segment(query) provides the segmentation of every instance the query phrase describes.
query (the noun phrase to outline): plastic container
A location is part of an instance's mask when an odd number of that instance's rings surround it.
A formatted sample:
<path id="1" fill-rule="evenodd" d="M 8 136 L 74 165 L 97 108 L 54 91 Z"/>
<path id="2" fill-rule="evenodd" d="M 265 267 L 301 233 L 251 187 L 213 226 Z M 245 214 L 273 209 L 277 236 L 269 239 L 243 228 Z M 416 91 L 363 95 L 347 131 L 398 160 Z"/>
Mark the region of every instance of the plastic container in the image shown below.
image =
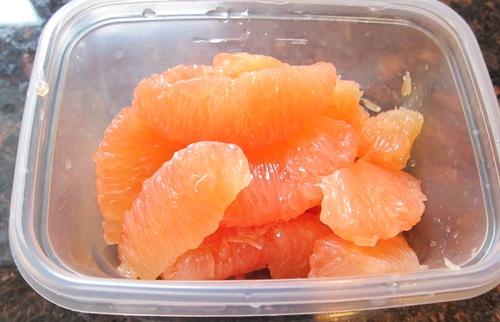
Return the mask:
<path id="1" fill-rule="evenodd" d="M 477 43 L 470 29 L 458 15 L 437 1 L 365 1 L 305 0 L 281 2 L 265 1 L 181 1 L 91 0 L 71 2 L 53 16 L 42 34 L 33 68 L 22 127 L 11 207 L 10 238 L 13 255 L 21 273 L 32 287 L 49 300 L 69 309 L 91 312 L 150 315 L 255 315 L 312 313 L 380 308 L 453 300 L 476 296 L 496 286 L 500 280 L 500 192 L 499 183 L 500 111 Z M 228 51 L 244 51 L 271 55 L 292 64 L 307 64 L 319 61 L 332 61 L 344 79 L 355 80 L 363 86 L 364 97 L 386 109 L 401 105 L 421 111 L 425 118 L 424 128 L 414 147 L 411 171 L 419 178 L 429 199 L 423 219 L 407 236 L 421 260 L 429 269 L 418 273 L 329 279 L 198 281 L 146 281 L 120 279 L 115 271 L 116 249 L 104 243 L 96 201 L 94 165 L 91 160 L 106 127 L 119 110 L 130 103 L 134 87 L 141 78 L 179 64 L 209 64 L 214 54 Z M 411 95 L 402 96 L 402 78 L 408 70 L 412 80 Z"/>

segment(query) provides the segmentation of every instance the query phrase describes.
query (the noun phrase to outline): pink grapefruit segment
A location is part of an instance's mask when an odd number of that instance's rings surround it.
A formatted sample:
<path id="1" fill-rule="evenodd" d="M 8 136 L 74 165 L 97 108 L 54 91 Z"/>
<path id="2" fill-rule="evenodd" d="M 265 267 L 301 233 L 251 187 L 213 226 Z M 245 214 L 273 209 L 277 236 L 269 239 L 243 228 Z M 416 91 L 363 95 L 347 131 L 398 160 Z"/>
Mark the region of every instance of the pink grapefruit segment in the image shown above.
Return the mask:
<path id="1" fill-rule="evenodd" d="M 234 145 L 215 142 L 198 142 L 180 150 L 148 179 L 144 183 L 140 195 L 134 202 L 130 212 L 125 215 L 122 227 L 122 239 L 118 249 L 121 264 L 119 268 L 125 276 L 146 279 L 156 279 L 165 268 L 174 263 L 177 258 L 189 249 L 198 247 L 205 237 L 216 231 L 225 210 L 243 188 L 249 184 L 251 177 L 247 160 L 242 150 Z"/>
<path id="2" fill-rule="evenodd" d="M 402 108 L 383 112 L 374 117 L 370 118 L 364 125 L 360 136 L 359 155 L 369 162 L 384 167 L 394 169 L 403 169 L 408 161 L 413 143 L 420 132 L 423 124 L 423 117 L 419 112 L 400 107 Z"/>
<path id="3" fill-rule="evenodd" d="M 255 55 L 239 52 L 241 53 L 221 53 L 215 56 L 212 62 L 214 72 L 218 74 L 235 78 L 244 73 L 257 71 L 265 69 L 284 67 L 288 65 L 273 57 L 264 55 Z"/>
<path id="4" fill-rule="evenodd" d="M 255 227 L 221 227 L 214 233 L 206 238 L 200 246 L 194 249 L 189 250 L 180 256 L 174 264 L 166 268 L 162 274 L 162 279 L 175 280 L 220 280 L 247 273 L 265 268 L 272 254 L 270 250 L 267 246 L 266 233 L 268 226 L 257 226 Z"/>
<path id="5" fill-rule="evenodd" d="M 370 115 L 364 108 L 360 106 L 360 101 L 362 94 L 360 87 L 360 85 L 353 81 L 344 80 L 340 79 L 337 83 L 334 90 L 332 98 L 331 105 L 326 110 L 324 114 L 335 119 L 344 120 L 353 126 L 359 134 L 365 123 L 369 119 Z"/>
<path id="6" fill-rule="evenodd" d="M 322 208 L 320 218 L 326 224 L 339 236 L 361 246 L 374 246 L 378 240 L 391 238 L 402 232 L 410 229 L 419 222 L 425 208 L 424 203 L 426 197 L 421 191 L 420 182 L 411 175 L 401 170 L 387 170 L 360 159 L 353 166 L 339 170 L 329 176 L 325 177 L 321 185 L 324 196 L 321 204 Z"/>
<path id="7" fill-rule="evenodd" d="M 273 278 L 296 278 L 307 277 L 309 270 L 309 264 L 308 260 L 313 251 L 313 244 L 316 239 L 331 232 L 329 228 L 320 222 L 317 216 L 305 213 L 297 218 L 286 222 L 280 222 L 270 225 L 247 227 L 221 227 L 214 233 L 207 237 L 199 247 L 189 250 L 180 256 L 174 264 L 165 269 L 162 275 L 162 279 L 189 280 L 209 280 L 224 279 L 245 274 L 268 267 Z"/>
<path id="8" fill-rule="evenodd" d="M 169 140 L 184 144 L 205 140 L 221 141 L 238 145 L 245 151 L 254 150 L 285 139 L 320 114 L 328 107 L 337 79 L 336 69 L 330 63 L 317 63 L 309 66 L 285 66 L 278 68 L 270 68 L 241 73 L 235 78 L 224 76 L 209 76 L 180 81 L 174 84 L 163 82 L 157 77 L 143 80 L 138 85 L 135 92 L 135 99 L 141 110 L 142 115 L 156 128 L 160 129 Z"/>
<path id="9" fill-rule="evenodd" d="M 105 131 L 104 137 L 99 146 L 99 150 L 92 156 L 96 166 L 96 181 L 97 199 L 103 218 L 103 224 L 104 236 L 107 243 L 112 244 L 120 242 L 121 238 L 121 225 L 124 213 L 129 210 L 134 200 L 141 191 L 143 181 L 150 177 L 163 163 L 171 158 L 174 152 L 183 146 L 166 140 L 158 130 L 150 126 L 139 114 L 136 106 L 132 106 L 123 109 Z"/>
<path id="10" fill-rule="evenodd" d="M 358 246 L 331 233 L 317 240 L 314 245 L 314 251 L 310 259 L 310 265 L 311 269 L 308 277 L 312 278 L 325 277 L 333 277 L 356 276 L 400 273 L 417 271 L 422 269 L 420 265 L 416 254 L 407 243 L 403 236 L 399 235 L 387 240 L 380 240 L 373 247 L 365 246 Z"/>
<path id="11" fill-rule="evenodd" d="M 171 68 L 159 75 L 153 75 L 151 78 L 160 83 L 172 85 L 178 82 L 198 78 L 209 76 L 213 74 L 214 72 L 211 66 L 201 65 L 180 65 Z"/>
<path id="12" fill-rule="evenodd" d="M 281 220 L 287 220 L 297 217 L 310 208 L 320 203 L 322 198 L 322 192 L 318 185 L 321 177 L 331 174 L 336 170 L 353 164 L 357 151 L 358 137 L 353 127 L 343 121 L 334 120 L 324 116 L 320 116 L 307 124 L 291 137 L 281 142 L 251 153 L 247 153 L 249 160 L 253 178 L 249 186 L 242 190 L 233 203 L 227 209 L 221 224 L 228 226 L 247 226 L 260 225 Z"/>
<path id="13" fill-rule="evenodd" d="M 278 279 L 291 278 L 306 278 L 310 270 L 309 259 L 313 252 L 313 246 L 316 240 L 332 232 L 331 230 L 319 220 L 318 216 L 308 213 L 306 213 L 293 220 L 276 224 L 267 231 L 270 247 L 273 251 L 269 261 L 268 267 L 272 278 Z"/>

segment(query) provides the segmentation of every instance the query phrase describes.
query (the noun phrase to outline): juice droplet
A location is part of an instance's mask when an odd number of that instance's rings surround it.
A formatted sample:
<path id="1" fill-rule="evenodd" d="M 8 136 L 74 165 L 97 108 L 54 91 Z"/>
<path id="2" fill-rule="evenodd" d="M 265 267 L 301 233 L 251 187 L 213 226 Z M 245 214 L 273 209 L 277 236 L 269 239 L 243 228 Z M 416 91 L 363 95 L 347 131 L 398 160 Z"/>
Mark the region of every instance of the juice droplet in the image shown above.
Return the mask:
<path id="1" fill-rule="evenodd" d="M 44 97 L 48 94 L 49 90 L 49 86 L 45 78 L 43 70 L 40 70 L 37 75 L 35 89 L 35 91 L 39 96 Z"/>
<path id="2" fill-rule="evenodd" d="M 71 160 L 67 159 L 69 160 L 66 160 L 64 166 L 66 170 L 67 170 L 71 169 L 72 165 L 72 164 Z"/>

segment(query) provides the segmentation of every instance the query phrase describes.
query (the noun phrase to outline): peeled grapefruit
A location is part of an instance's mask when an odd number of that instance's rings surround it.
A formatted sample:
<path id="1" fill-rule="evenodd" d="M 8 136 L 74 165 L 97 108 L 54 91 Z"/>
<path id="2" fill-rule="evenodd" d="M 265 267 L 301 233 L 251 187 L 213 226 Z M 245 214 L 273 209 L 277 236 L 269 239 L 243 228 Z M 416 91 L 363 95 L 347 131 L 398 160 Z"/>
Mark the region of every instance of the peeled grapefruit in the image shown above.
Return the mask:
<path id="1" fill-rule="evenodd" d="M 264 55 L 254 55 L 241 52 L 236 53 L 221 53 L 216 55 L 212 61 L 214 72 L 218 74 L 235 78 L 244 73 L 249 72 L 257 71 L 265 69 L 283 67 L 288 65 L 273 57 Z"/>
<path id="2" fill-rule="evenodd" d="M 353 126 L 359 133 L 370 116 L 368 112 L 364 108 L 360 106 L 360 101 L 362 94 L 360 87 L 360 85 L 353 81 L 339 79 L 334 90 L 330 106 L 325 111 L 325 115 L 337 119 L 344 120 Z"/>
<path id="3" fill-rule="evenodd" d="M 269 260 L 268 267 L 272 278 L 306 278 L 310 270 L 309 259 L 313 252 L 313 246 L 316 240 L 330 233 L 329 227 L 323 224 L 316 215 L 310 213 L 306 213 L 293 220 L 286 222 L 281 222 L 269 228 L 267 234 L 272 254 Z"/>
<path id="4" fill-rule="evenodd" d="M 121 263 L 119 269 L 125 276 L 146 279 L 155 279 L 167 267 L 173 264 L 177 258 L 189 249 L 198 247 L 205 237 L 216 231 L 226 208 L 243 188 L 249 184 L 251 177 L 247 160 L 242 150 L 235 145 L 215 142 L 196 142 L 175 153 L 171 160 L 167 161 L 148 179 L 144 182 L 142 190 L 129 212 L 125 214 L 122 227 L 122 237 L 118 250 Z"/>
<path id="5" fill-rule="evenodd" d="M 332 233 L 319 239 L 314 244 L 314 250 L 310 260 L 310 265 L 311 269 L 308 275 L 309 278 L 326 277 L 332 277 L 355 276 L 400 273 L 417 271 L 421 269 L 416 253 L 409 246 L 403 236 L 399 235 L 387 240 L 379 240 L 373 247 L 367 246 L 358 246 Z"/>
<path id="6" fill-rule="evenodd" d="M 135 100 L 144 116 L 155 128 L 160 129 L 169 140 L 183 144 L 206 140 L 218 141 L 236 144 L 246 151 L 263 147 L 280 141 L 291 135 L 324 111 L 328 107 L 337 79 L 336 69 L 329 63 L 317 63 L 309 66 L 287 66 L 268 68 L 239 73 L 235 78 L 223 75 L 212 75 L 194 78 L 173 83 L 162 82 L 159 76 L 141 80 L 135 91 Z M 250 59 L 246 58 L 244 62 L 251 64 Z"/>
<path id="7" fill-rule="evenodd" d="M 313 251 L 313 244 L 316 239 L 331 232 L 329 228 L 320 222 L 317 216 L 307 213 L 287 222 L 279 222 L 262 226 L 246 227 L 221 227 L 214 233 L 207 237 L 199 247 L 189 250 L 179 257 L 175 263 L 167 268 L 162 274 L 162 279 L 202 280 L 225 279 L 235 276 L 245 274 L 268 267 L 272 278 L 294 278 L 307 277 L 309 270 L 309 258 Z"/>
<path id="8" fill-rule="evenodd" d="M 320 116 L 308 123 L 291 137 L 281 142 L 253 152 L 247 153 L 253 177 L 249 186 L 242 190 L 233 203 L 227 209 L 221 224 L 228 226 L 248 226 L 259 225 L 280 220 L 288 220 L 298 216 L 321 202 L 322 192 L 318 184 L 323 176 L 329 175 L 336 170 L 353 164 L 357 152 L 358 136 L 353 127 L 343 121 L 335 120 L 325 116 Z"/>
<path id="9" fill-rule="evenodd" d="M 199 247 L 187 251 L 178 258 L 175 263 L 165 268 L 162 274 L 162 279 L 183 280 L 211 280 L 226 279 L 238 275 L 242 275 L 257 270 L 265 268 L 272 254 L 271 250 L 267 246 L 267 242 L 265 233 L 269 226 L 257 226 L 255 227 L 221 227 L 214 233 L 207 237 Z"/>
<path id="10" fill-rule="evenodd" d="M 111 244 L 118 243 L 121 239 L 121 225 L 124 213 L 129 210 L 134 200 L 141 190 L 143 181 L 150 177 L 163 163 L 171 158 L 174 152 L 181 148 L 180 144 L 171 142 L 165 139 L 162 133 L 145 121 L 139 114 L 136 106 L 130 106 L 122 110 L 105 131 L 104 137 L 99 146 L 99 150 L 92 156 L 96 166 L 96 181 L 97 199 L 103 218 L 103 228 L 106 241 Z"/>
<path id="11" fill-rule="evenodd" d="M 403 169 L 410 157 L 411 148 L 415 139 L 420 133 L 423 123 L 423 116 L 418 112 L 402 107 L 400 108 L 383 112 L 367 120 L 362 129 L 360 137 L 360 142 L 358 156 L 363 158 L 369 162 L 384 167 L 394 169 Z"/>
<path id="12" fill-rule="evenodd" d="M 401 170 L 388 170 L 369 163 L 360 158 L 353 166 L 338 170 L 331 175 L 324 178 L 321 185 L 324 196 L 321 205 L 321 220 L 326 224 L 339 236 L 361 246 L 374 246 L 378 240 L 391 238 L 403 231 L 411 229 L 420 219 L 425 208 L 424 203 L 426 197 L 421 191 L 420 182 L 411 175 Z"/>

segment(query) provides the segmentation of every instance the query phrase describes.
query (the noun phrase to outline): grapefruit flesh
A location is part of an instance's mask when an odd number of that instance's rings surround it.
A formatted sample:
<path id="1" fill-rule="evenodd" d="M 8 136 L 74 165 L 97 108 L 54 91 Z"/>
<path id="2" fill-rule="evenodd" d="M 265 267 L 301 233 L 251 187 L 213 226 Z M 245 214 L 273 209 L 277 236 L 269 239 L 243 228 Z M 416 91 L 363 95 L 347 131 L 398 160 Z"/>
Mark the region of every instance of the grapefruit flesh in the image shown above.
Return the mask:
<path id="1" fill-rule="evenodd" d="M 105 240 L 109 244 L 119 243 L 121 239 L 121 224 L 124 213 L 129 210 L 134 200 L 141 190 L 142 183 L 154 173 L 163 163 L 171 158 L 174 152 L 184 147 L 186 145 L 173 142 L 164 137 L 163 133 L 140 114 L 137 105 L 133 105 L 125 108 L 116 116 L 106 130 L 98 150 L 92 157 L 96 165 L 96 181 L 97 199 L 103 218 L 103 228 Z M 161 75 L 153 75 L 161 82 L 171 84 L 184 80 L 200 77 L 212 73 L 212 66 L 196 65 L 189 66 L 177 66 L 170 69 Z"/>
<path id="2" fill-rule="evenodd" d="M 403 169 L 410 157 L 411 148 L 423 125 L 423 116 L 418 112 L 401 107 L 401 108 L 383 112 L 367 120 L 362 129 L 360 136 L 360 142 L 358 155 L 371 163 L 384 167 L 394 169 Z"/>
<path id="3" fill-rule="evenodd" d="M 388 170 L 369 163 L 360 158 L 353 166 L 339 170 L 323 179 L 321 185 L 324 196 L 321 205 L 321 220 L 326 224 L 339 236 L 361 246 L 374 246 L 378 240 L 391 238 L 403 231 L 411 229 L 420 219 L 425 208 L 424 203 L 426 199 L 420 188 L 420 182 L 411 175 L 401 170 Z"/>
<path id="4" fill-rule="evenodd" d="M 92 157 L 96 165 L 96 181 L 97 199 L 103 218 L 103 227 L 105 239 L 109 244 L 118 243 L 121 239 L 121 225 L 124 213 L 129 210 L 134 200 L 140 192 L 143 182 L 151 176 L 163 163 L 171 158 L 174 152 L 181 148 L 180 144 L 165 140 L 162 134 L 156 129 L 148 124 L 139 114 L 136 106 L 130 106 L 122 110 L 106 130 L 98 150 Z"/>
<path id="5" fill-rule="evenodd" d="M 339 79 L 334 90 L 330 106 L 325 111 L 325 115 L 335 119 L 344 120 L 350 124 L 360 133 L 365 123 L 370 117 L 369 113 L 359 104 L 362 96 L 362 92 L 360 88 L 360 85 L 353 81 Z"/>
<path id="6" fill-rule="evenodd" d="M 167 70 L 163 73 L 159 75 L 154 75 L 151 77 L 158 82 L 167 84 L 172 85 L 178 82 L 196 78 L 204 77 L 213 74 L 213 70 L 211 66 L 203 65 L 181 65 L 173 67 Z"/>
<path id="7" fill-rule="evenodd" d="M 118 243 L 119 270 L 125 277 L 147 279 L 225 279 L 267 268 L 272 278 L 328 277 L 379 274 L 412 271 L 420 267 L 415 255 L 400 233 L 413 227 L 423 214 L 425 197 L 417 179 L 402 170 L 410 155 L 411 147 L 422 126 L 423 118 L 419 113 L 402 108 L 372 116 L 359 105 L 362 92 L 358 83 L 339 79 L 332 64 L 322 62 L 307 66 L 291 66 L 273 57 L 243 53 L 223 53 L 214 57 L 211 65 L 181 65 L 143 80 L 136 87 L 133 105 L 122 110 L 107 129 L 103 140 L 93 158 L 96 164 L 98 202 L 102 212 L 105 238 L 108 243 Z"/>
<path id="8" fill-rule="evenodd" d="M 168 140 L 184 144 L 205 140 L 233 143 L 242 148 L 245 152 L 259 148 L 281 141 L 294 133 L 301 127 L 322 113 L 329 105 L 337 79 L 336 69 L 330 63 L 317 63 L 309 66 L 285 66 L 277 68 L 267 68 L 238 74 L 236 78 L 223 75 L 211 75 L 170 83 L 162 81 L 160 76 L 142 80 L 135 89 L 135 100 L 145 118 L 156 128 L 160 129 Z"/>
<path id="9" fill-rule="evenodd" d="M 330 233 L 329 227 L 323 224 L 316 215 L 307 212 L 293 220 L 286 222 L 281 222 L 268 229 L 267 234 L 272 254 L 268 264 L 268 268 L 272 278 L 280 279 L 287 278 L 306 278 L 310 270 L 309 259 L 313 252 L 313 246 L 316 240 Z"/>
<path id="10" fill-rule="evenodd" d="M 241 52 L 237 53 L 221 53 L 216 55 L 212 61 L 214 72 L 218 74 L 235 78 L 244 73 L 249 72 L 257 71 L 265 69 L 284 67 L 288 65 L 273 57 L 264 55 L 256 55 Z"/>
<path id="11" fill-rule="evenodd" d="M 122 240 L 118 247 L 118 251 L 121 262 L 119 269 L 125 276 L 152 279 L 157 278 L 164 269 L 175 262 L 177 258 L 189 249 L 198 247 L 205 237 L 213 233 L 218 227 L 224 211 L 242 189 L 249 184 L 251 177 L 247 160 L 242 150 L 235 145 L 216 142 L 196 142 L 180 150 L 148 179 L 144 183 L 141 193 L 135 200 L 129 213 L 125 214 L 122 227 Z"/>
<path id="12" fill-rule="evenodd" d="M 265 233 L 268 227 L 266 226 L 257 226 L 255 227 L 221 227 L 214 233 L 206 238 L 200 246 L 194 249 L 189 250 L 180 256 L 174 264 L 166 268 L 162 274 L 162 279 L 177 280 L 211 280 L 226 279 L 238 275 L 242 275 L 247 273 L 265 268 L 272 254 L 266 244 L 267 244 Z"/>
<path id="13" fill-rule="evenodd" d="M 320 116 L 304 126 L 301 130 L 291 137 L 279 143 L 251 153 L 247 153 L 253 177 L 249 186 L 242 190 L 235 200 L 226 211 L 221 224 L 228 226 L 246 226 L 260 225 L 281 220 L 287 220 L 297 217 L 308 209 L 320 203 L 322 198 L 322 192 L 318 184 L 323 176 L 329 175 L 336 170 L 353 164 L 357 152 L 358 142 L 358 136 L 353 127 L 344 121 L 334 120 L 325 116 Z"/>
<path id="14" fill-rule="evenodd" d="M 306 278 L 309 271 L 309 258 L 312 254 L 314 241 L 330 232 L 329 228 L 320 222 L 317 216 L 307 213 L 287 222 L 279 222 L 272 225 L 268 225 L 249 227 L 221 227 L 214 233 L 206 238 L 200 246 L 181 255 L 174 264 L 167 268 L 162 274 L 162 279 L 189 280 L 207 280 L 224 279 L 245 274 L 268 267 L 273 278 Z"/>
<path id="15" fill-rule="evenodd" d="M 403 236 L 399 235 L 387 240 L 380 240 L 373 247 L 363 246 L 358 246 L 341 238 L 333 233 L 318 239 L 314 244 L 313 254 L 310 258 L 310 271 L 308 277 L 312 278 L 325 277 L 337 277 L 358 276 L 412 272 L 420 270 L 421 268 L 416 254 L 407 243 Z"/>

